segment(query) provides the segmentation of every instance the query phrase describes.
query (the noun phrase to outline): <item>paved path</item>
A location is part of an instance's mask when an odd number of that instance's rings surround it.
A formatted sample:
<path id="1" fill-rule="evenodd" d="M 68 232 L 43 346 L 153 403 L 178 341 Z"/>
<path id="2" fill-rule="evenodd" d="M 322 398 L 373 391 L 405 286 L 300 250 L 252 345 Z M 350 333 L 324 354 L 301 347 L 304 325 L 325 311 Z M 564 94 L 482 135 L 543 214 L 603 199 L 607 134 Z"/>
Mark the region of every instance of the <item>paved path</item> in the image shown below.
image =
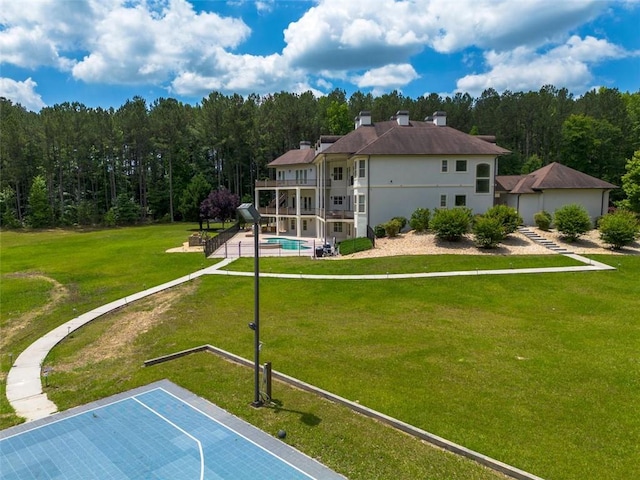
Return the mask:
<path id="1" fill-rule="evenodd" d="M 25 349 L 16 359 L 7 376 L 6 396 L 18 415 L 30 421 L 45 417 L 57 411 L 56 405 L 48 399 L 42 388 L 41 368 L 50 350 L 64 338 L 72 332 L 89 322 L 129 303 L 208 274 L 235 276 L 253 276 L 254 272 L 236 272 L 220 270 L 236 259 L 225 259 L 212 266 L 163 284 L 120 299 L 90 311 L 71 320 L 49 332 Z M 586 264 L 582 266 L 491 270 L 441 272 L 428 272 L 407 274 L 357 275 L 329 275 L 260 273 L 261 277 L 308 279 L 367 280 L 461 276 L 497 275 L 568 272 L 577 272 L 615 270 L 614 267 L 574 254 L 565 255 Z"/>

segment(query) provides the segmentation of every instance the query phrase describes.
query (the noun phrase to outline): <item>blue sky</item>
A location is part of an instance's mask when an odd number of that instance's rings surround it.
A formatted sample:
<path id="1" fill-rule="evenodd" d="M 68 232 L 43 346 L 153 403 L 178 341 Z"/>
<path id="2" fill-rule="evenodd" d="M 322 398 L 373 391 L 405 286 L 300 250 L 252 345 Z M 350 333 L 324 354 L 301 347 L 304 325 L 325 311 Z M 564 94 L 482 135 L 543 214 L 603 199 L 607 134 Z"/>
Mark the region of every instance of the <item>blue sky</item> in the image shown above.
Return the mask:
<path id="1" fill-rule="evenodd" d="M 350 94 L 358 90 L 378 95 L 395 90 L 413 98 L 432 93 L 448 96 L 463 91 L 477 98 L 487 87 L 501 92 L 536 90 L 547 84 L 566 88 L 576 95 L 601 86 L 633 92 L 640 90 L 640 0 L 257 0 L 2 0 L 0 15 L 0 95 L 33 110 L 67 101 L 77 101 L 91 107 L 116 108 L 137 94 L 151 102 L 160 97 L 173 97 L 193 105 L 213 91 L 238 94 L 311 91 L 320 96 L 340 87 Z"/>

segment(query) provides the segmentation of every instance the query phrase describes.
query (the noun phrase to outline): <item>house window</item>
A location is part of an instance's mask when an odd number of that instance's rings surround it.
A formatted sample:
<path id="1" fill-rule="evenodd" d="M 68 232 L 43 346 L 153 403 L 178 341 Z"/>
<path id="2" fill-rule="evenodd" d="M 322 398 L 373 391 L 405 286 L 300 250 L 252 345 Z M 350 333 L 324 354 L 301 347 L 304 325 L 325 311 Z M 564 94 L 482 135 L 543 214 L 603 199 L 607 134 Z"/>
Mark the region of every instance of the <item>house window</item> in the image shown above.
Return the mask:
<path id="1" fill-rule="evenodd" d="M 359 160 L 358 163 L 358 177 L 363 178 L 366 176 L 365 173 L 365 160 Z"/>
<path id="2" fill-rule="evenodd" d="M 441 196 L 440 194 L 440 207 L 442 208 L 446 208 L 447 206 L 447 196 L 446 194 L 442 194 Z"/>
<path id="3" fill-rule="evenodd" d="M 467 170 L 467 160 L 456 160 L 455 169 L 456 172 L 466 172 Z"/>
<path id="4" fill-rule="evenodd" d="M 358 213 L 365 213 L 366 211 L 365 194 L 361 194 L 357 196 L 357 209 Z"/>
<path id="5" fill-rule="evenodd" d="M 490 164 L 480 164 L 476 166 L 476 193 L 490 193 Z"/>
<path id="6" fill-rule="evenodd" d="M 333 224 L 333 232 L 336 233 L 342 233 L 343 229 L 343 224 L 340 222 L 338 222 Z"/>
<path id="7" fill-rule="evenodd" d="M 308 227 L 308 222 L 306 219 L 302 221 L 302 227 L 303 231 L 307 231 Z"/>
<path id="8" fill-rule="evenodd" d="M 290 230 L 295 230 L 296 226 L 296 224 L 295 219 L 291 219 L 290 222 Z"/>
<path id="9" fill-rule="evenodd" d="M 466 206 L 466 195 L 455 195 L 455 199 L 454 203 L 456 207 L 462 206 Z"/>
<path id="10" fill-rule="evenodd" d="M 343 205 L 343 196 L 337 196 L 333 197 L 333 204 L 334 206 Z"/>
<path id="11" fill-rule="evenodd" d="M 279 170 L 281 171 L 278 171 L 278 180 L 283 180 L 283 171 Z"/>
<path id="12" fill-rule="evenodd" d="M 441 163 L 441 172 L 443 173 L 447 173 L 448 171 L 448 160 L 442 160 Z"/>
<path id="13" fill-rule="evenodd" d="M 343 178 L 343 168 L 341 167 L 334 167 L 333 170 L 333 180 L 342 180 Z"/>

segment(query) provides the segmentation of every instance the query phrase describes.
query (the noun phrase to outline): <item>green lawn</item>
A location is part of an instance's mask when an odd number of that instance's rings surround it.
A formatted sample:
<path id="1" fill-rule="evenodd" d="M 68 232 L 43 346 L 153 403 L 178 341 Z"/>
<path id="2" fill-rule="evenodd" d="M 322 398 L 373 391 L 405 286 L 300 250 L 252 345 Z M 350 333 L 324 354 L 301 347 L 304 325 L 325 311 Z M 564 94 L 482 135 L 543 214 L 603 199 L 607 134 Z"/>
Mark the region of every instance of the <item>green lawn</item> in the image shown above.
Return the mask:
<path id="1" fill-rule="evenodd" d="M 640 363 L 637 351 L 640 344 L 640 256 L 599 256 L 594 259 L 619 267 L 616 271 L 580 273 L 438 278 L 359 282 L 261 278 L 262 359 L 278 370 L 546 478 L 569 479 L 597 478 L 624 479 L 640 477 L 640 415 Z M 109 323 L 132 311 L 152 308 L 154 302 L 136 304 L 89 326 L 59 345 L 46 363 L 54 367 L 49 392 L 53 400 L 65 408 L 157 379 L 167 377 L 272 432 L 284 425 L 290 433 L 288 441 L 352 478 L 485 478 L 486 471 L 467 470 L 467 463 L 445 454 L 437 462 L 406 438 L 356 415 L 278 384 L 275 395 L 283 408 L 256 411 L 246 407 L 252 396 L 252 373 L 203 353 L 147 369 L 140 366 L 143 360 L 208 342 L 251 359 L 253 333 L 247 327 L 253 316 L 253 278 L 208 276 L 181 290 L 181 296 L 162 317 L 162 321 L 136 339 L 135 348 L 125 356 L 84 364 L 76 352 L 99 347 Z M 407 271 L 408 258 L 396 257 L 375 263 L 307 261 L 315 266 L 346 264 L 351 273 L 388 271 L 393 274 Z M 412 268 L 449 263 L 451 271 L 487 267 L 469 267 L 476 257 L 413 257 Z M 260 260 L 265 269 L 299 271 L 300 266 L 287 259 L 264 259 Z M 543 267 L 546 260 L 506 256 L 505 261 Z M 252 270 L 252 259 L 247 259 L 241 269 Z"/>

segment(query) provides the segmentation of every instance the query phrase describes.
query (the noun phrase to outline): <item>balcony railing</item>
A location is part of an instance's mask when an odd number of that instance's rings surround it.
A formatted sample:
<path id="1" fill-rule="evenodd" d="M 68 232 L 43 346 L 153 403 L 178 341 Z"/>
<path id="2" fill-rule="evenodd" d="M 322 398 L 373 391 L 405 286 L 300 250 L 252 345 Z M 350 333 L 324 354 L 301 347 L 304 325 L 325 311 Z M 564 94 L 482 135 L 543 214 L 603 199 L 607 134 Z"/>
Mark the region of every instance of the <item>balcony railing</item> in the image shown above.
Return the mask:
<path id="1" fill-rule="evenodd" d="M 268 215 L 273 216 L 277 215 L 288 216 L 294 216 L 298 214 L 296 208 L 288 207 L 281 207 L 276 211 L 276 207 L 259 207 L 258 210 L 261 215 Z M 354 212 L 350 210 L 326 210 L 326 220 L 337 220 L 354 219 Z M 300 216 L 314 216 L 325 217 L 325 209 L 304 209 L 303 207 L 300 211 Z"/>
<path id="2" fill-rule="evenodd" d="M 292 207 L 280 207 L 276 212 L 276 208 L 270 206 L 268 207 L 259 207 L 258 210 L 260 214 L 265 215 L 282 215 L 297 215 L 297 209 Z M 300 208 L 300 216 L 314 216 L 319 215 L 320 210 L 318 209 Z"/>
<path id="3" fill-rule="evenodd" d="M 295 179 L 293 180 L 256 180 L 255 185 L 256 188 L 294 187 L 304 186 L 309 187 L 314 187 L 323 186 L 327 188 L 331 186 L 331 180 L 325 180 L 323 183 L 316 179 Z"/>

